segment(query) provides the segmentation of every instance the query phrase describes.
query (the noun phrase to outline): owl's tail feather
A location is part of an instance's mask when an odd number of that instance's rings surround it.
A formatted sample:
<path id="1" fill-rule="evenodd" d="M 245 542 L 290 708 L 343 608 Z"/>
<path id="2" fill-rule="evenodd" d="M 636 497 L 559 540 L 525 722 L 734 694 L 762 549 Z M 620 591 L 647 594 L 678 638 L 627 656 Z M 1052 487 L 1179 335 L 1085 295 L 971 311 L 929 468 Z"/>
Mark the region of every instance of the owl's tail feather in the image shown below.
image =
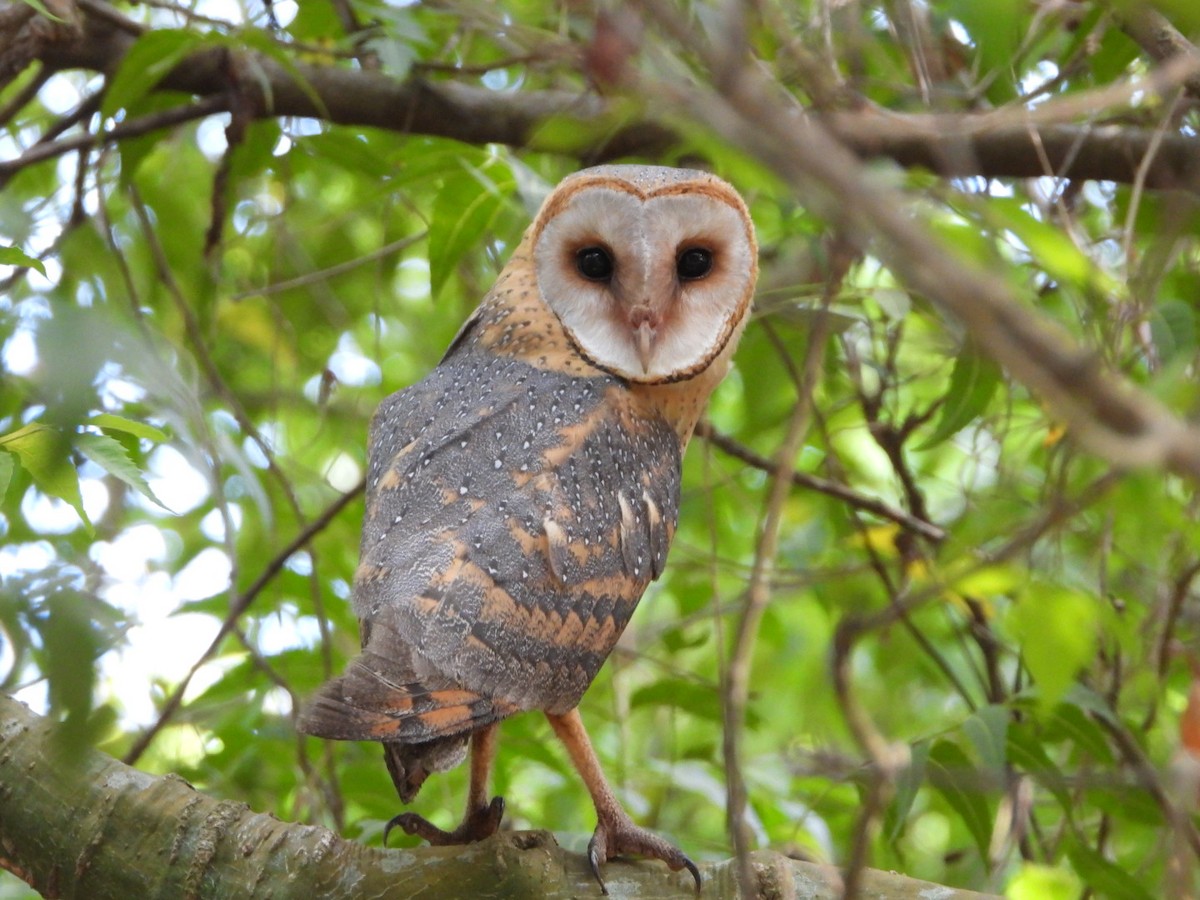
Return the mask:
<path id="1" fill-rule="evenodd" d="M 376 740 L 388 743 L 419 744 L 466 734 L 511 715 L 517 708 L 512 704 L 443 682 L 435 685 L 422 681 L 390 660 L 368 649 L 351 664 L 343 675 L 327 682 L 301 716 L 299 730 L 303 733 L 339 740 Z"/>

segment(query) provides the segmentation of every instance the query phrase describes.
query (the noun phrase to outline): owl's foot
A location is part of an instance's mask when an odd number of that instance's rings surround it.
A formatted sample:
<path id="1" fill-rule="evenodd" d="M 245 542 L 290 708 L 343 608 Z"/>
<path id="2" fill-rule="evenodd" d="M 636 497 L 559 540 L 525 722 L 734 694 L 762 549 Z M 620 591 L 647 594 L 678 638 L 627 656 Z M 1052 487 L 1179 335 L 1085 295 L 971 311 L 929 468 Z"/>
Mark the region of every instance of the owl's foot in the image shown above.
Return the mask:
<path id="1" fill-rule="evenodd" d="M 697 892 L 701 889 L 701 875 L 697 867 L 684 853 L 661 837 L 635 825 L 624 811 L 617 807 L 604 811 L 588 846 L 588 856 L 591 869 L 604 894 L 608 893 L 599 868 L 606 861 L 622 854 L 633 854 L 661 860 L 673 871 L 686 868 L 694 878 Z"/>
<path id="2" fill-rule="evenodd" d="M 422 816 L 409 812 L 398 814 L 385 825 L 383 842 L 386 847 L 389 832 L 396 826 L 402 828 L 406 833 L 420 837 L 435 846 L 465 844 L 480 841 L 492 835 L 498 828 L 502 819 L 505 805 L 503 797 L 496 796 L 487 804 L 469 810 L 460 824 L 454 831 L 448 832 L 435 826 Z"/>

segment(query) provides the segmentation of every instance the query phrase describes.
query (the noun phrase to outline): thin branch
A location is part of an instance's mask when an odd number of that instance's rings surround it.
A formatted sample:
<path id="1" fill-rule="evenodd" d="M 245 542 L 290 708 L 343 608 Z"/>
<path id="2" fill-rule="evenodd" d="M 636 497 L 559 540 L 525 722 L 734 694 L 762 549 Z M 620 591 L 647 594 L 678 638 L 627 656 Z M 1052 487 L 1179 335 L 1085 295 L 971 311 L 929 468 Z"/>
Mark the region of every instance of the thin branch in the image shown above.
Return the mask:
<path id="1" fill-rule="evenodd" d="M 416 234 L 393 241 L 359 257 L 319 270 L 315 270 L 294 278 L 269 284 L 262 287 L 233 295 L 230 299 L 235 302 L 241 301 L 252 297 L 263 297 L 330 280 L 362 266 L 401 252 L 425 239 L 428 234 L 426 230 Z"/>
<path id="2" fill-rule="evenodd" d="M 158 733 L 178 710 L 190 682 L 200 667 L 216 654 L 225 638 L 234 630 L 239 619 L 258 596 L 284 567 L 288 559 L 328 526 L 344 508 L 365 490 L 365 480 L 338 498 L 271 559 L 253 584 L 235 600 L 213 641 L 184 677 L 164 705 L 157 720 L 135 742 L 122 760 L 131 765 L 140 758 Z"/>
<path id="3" fill-rule="evenodd" d="M 191 104 L 160 111 L 121 123 L 106 131 L 76 135 L 57 141 L 36 144 L 17 158 L 0 162 L 0 187 L 25 167 L 75 151 L 138 136 L 209 116 L 228 109 L 229 99 L 227 95 L 213 95 Z"/>
<path id="4" fill-rule="evenodd" d="M 789 476 L 794 485 L 838 499 L 859 510 L 893 522 L 935 543 L 943 541 L 947 535 L 943 529 L 931 523 L 916 518 L 907 512 L 878 499 L 866 496 L 841 483 L 803 472 L 793 470 Z M 728 455 L 754 468 L 767 472 L 774 471 L 772 462 L 714 427 L 709 421 L 702 421 L 694 432 Z"/>
<path id="5" fill-rule="evenodd" d="M 725 765 L 728 827 L 732 837 L 738 881 L 741 890 L 746 897 L 756 896 L 756 884 L 750 860 L 750 831 L 744 815 L 748 799 L 741 755 L 741 739 L 749 693 L 751 663 L 759 627 L 771 595 L 768 573 L 774 566 L 785 505 L 793 486 L 794 461 L 809 425 L 813 389 L 821 370 L 828 328 L 828 315 L 820 315 L 809 335 L 804 376 L 784 439 L 777 450 L 771 469 L 771 481 L 742 615 L 739 621 L 734 646 L 725 675 L 723 741 Z M 831 286 L 826 295 L 826 304 L 833 297 Z"/>
<path id="6" fill-rule="evenodd" d="M 50 77 L 50 73 L 42 67 L 35 75 L 0 108 L 0 126 L 7 124 L 18 112 L 34 99 Z"/>
<path id="7" fill-rule="evenodd" d="M 1181 57 L 1200 61 L 1200 51 L 1160 13 L 1151 4 L 1135 3 L 1113 4 L 1123 30 L 1156 62 L 1163 63 Z M 1182 81 L 1188 93 L 1195 99 L 1200 99 L 1200 70 Z"/>

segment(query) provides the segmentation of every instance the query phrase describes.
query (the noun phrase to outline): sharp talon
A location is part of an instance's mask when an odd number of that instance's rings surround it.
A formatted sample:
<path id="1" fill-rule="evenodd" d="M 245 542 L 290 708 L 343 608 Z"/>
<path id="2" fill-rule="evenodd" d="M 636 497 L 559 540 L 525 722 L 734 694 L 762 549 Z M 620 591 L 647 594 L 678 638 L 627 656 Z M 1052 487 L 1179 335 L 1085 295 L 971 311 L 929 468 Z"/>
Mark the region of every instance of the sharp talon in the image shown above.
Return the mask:
<path id="1" fill-rule="evenodd" d="M 698 894 L 702 887 L 702 876 L 697 866 L 677 848 L 658 835 L 637 826 L 623 812 L 616 815 L 602 816 L 588 846 L 588 857 L 591 868 L 604 893 L 608 893 L 600 873 L 600 866 L 620 854 L 633 854 L 648 858 L 662 860 L 672 872 L 686 869 L 692 876 Z"/>
<path id="2" fill-rule="evenodd" d="M 608 892 L 600 870 L 600 865 L 602 861 L 600 858 L 601 854 L 597 845 L 596 837 L 594 834 L 588 846 L 588 857 L 591 870 L 593 875 L 600 886 L 602 894 L 607 896 Z"/>
<path id="3" fill-rule="evenodd" d="M 454 831 L 448 832 L 437 827 L 416 813 L 406 812 L 396 815 L 385 825 L 383 837 L 385 847 L 391 830 L 398 826 L 407 833 L 423 839 L 434 846 L 464 844 L 484 840 L 498 830 L 505 810 L 505 802 L 502 796 L 495 796 L 486 807 L 479 807 L 469 812 Z"/>
<path id="4" fill-rule="evenodd" d="M 402 813 L 395 816 L 386 823 L 383 832 L 383 844 L 386 848 L 388 842 L 388 838 L 390 833 L 394 827 L 399 826 L 407 833 L 411 833 L 405 821 L 412 813 Z"/>
<path id="5" fill-rule="evenodd" d="M 505 799 L 501 796 L 494 796 L 487 808 L 485 819 L 487 826 L 486 832 L 489 835 L 498 829 L 499 825 L 503 818 L 505 810 Z"/>
<path id="6" fill-rule="evenodd" d="M 702 879 L 701 874 L 698 868 L 686 855 L 683 859 L 683 865 L 691 874 L 695 881 L 696 894 L 700 894 L 702 887 Z"/>

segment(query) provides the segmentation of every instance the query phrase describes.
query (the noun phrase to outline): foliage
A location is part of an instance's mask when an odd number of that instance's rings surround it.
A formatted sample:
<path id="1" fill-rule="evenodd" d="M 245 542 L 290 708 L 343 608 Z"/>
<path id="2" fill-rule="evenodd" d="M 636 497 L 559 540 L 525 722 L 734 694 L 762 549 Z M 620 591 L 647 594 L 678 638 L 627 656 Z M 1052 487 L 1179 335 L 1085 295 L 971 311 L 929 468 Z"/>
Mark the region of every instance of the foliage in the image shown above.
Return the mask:
<path id="1" fill-rule="evenodd" d="M 1200 564 L 1192 482 L 1158 469 L 1127 469 L 1082 452 L 1045 400 L 1002 372 L 960 325 L 799 202 L 769 169 L 714 137 L 706 122 L 670 120 L 683 140 L 643 161 L 705 161 L 743 190 L 757 225 L 764 266 L 754 322 L 685 462 L 685 508 L 668 566 L 582 705 L 600 756 L 635 819 L 671 835 L 698 860 L 727 857 L 724 686 L 755 568 L 765 569 L 770 600 L 754 635 L 741 761 L 754 843 L 847 865 L 862 835 L 871 865 L 939 882 L 1024 896 L 1150 897 L 1172 889 L 1170 864 L 1196 867 L 1191 746 L 1179 736 L 1200 643 L 1194 583 Z M 372 843 L 399 808 L 376 747 L 298 738 L 292 725 L 300 703 L 355 653 L 358 633 L 347 599 L 356 564 L 367 420 L 382 397 L 428 373 L 506 259 L 547 188 L 587 160 L 592 134 L 553 118 L 527 148 L 307 118 L 244 117 L 234 111 L 4 169 L 0 206 L 0 687 L 64 719 L 68 736 L 292 821 L 320 822 Z M 261 86 L 267 67 L 326 66 L 481 87 L 501 98 L 552 90 L 609 98 L 613 129 L 646 114 L 647 102 L 621 72 L 713 80 L 668 22 L 712 34 L 726 27 L 719 4 L 645 5 L 646 26 L 583 4 L 446 2 L 400 6 L 359 0 L 231 7 L 119 6 L 121 14 L 151 27 L 123 58 L 98 106 L 93 72 L 22 69 L 0 93 L 0 155 L 16 160 L 79 108 L 64 134 L 94 133 L 192 101 L 154 85 L 198 53 L 257 52 L 238 78 Z M 829 3 L 762 4 L 746 23 L 748 48 L 778 83 L 811 108 L 965 114 L 1053 107 L 1055 123 L 1107 123 L 1129 131 L 1194 136 L 1199 98 L 1184 87 L 1105 96 L 1154 66 L 1131 36 L 1128 4 Z M 961 259 L 988 267 L 1025 301 L 1183 419 L 1197 409 L 1200 221 L 1193 194 L 1150 190 L 1145 183 L 997 177 L 981 155 L 974 176 L 946 179 L 917 168 L 881 171 Z M 504 724 L 495 779 L 511 826 L 563 828 L 562 841 L 581 847 L 594 824 L 586 793 L 541 717 L 526 714 Z M 774 558 L 760 558 L 777 453 L 797 417 L 811 417 L 800 451 L 782 462 L 810 481 L 786 495 Z M 462 808 L 465 770 L 430 780 L 416 808 L 449 826 Z M 1200 28 L 1188 3 L 1155 4 L 1182 30 Z"/>

